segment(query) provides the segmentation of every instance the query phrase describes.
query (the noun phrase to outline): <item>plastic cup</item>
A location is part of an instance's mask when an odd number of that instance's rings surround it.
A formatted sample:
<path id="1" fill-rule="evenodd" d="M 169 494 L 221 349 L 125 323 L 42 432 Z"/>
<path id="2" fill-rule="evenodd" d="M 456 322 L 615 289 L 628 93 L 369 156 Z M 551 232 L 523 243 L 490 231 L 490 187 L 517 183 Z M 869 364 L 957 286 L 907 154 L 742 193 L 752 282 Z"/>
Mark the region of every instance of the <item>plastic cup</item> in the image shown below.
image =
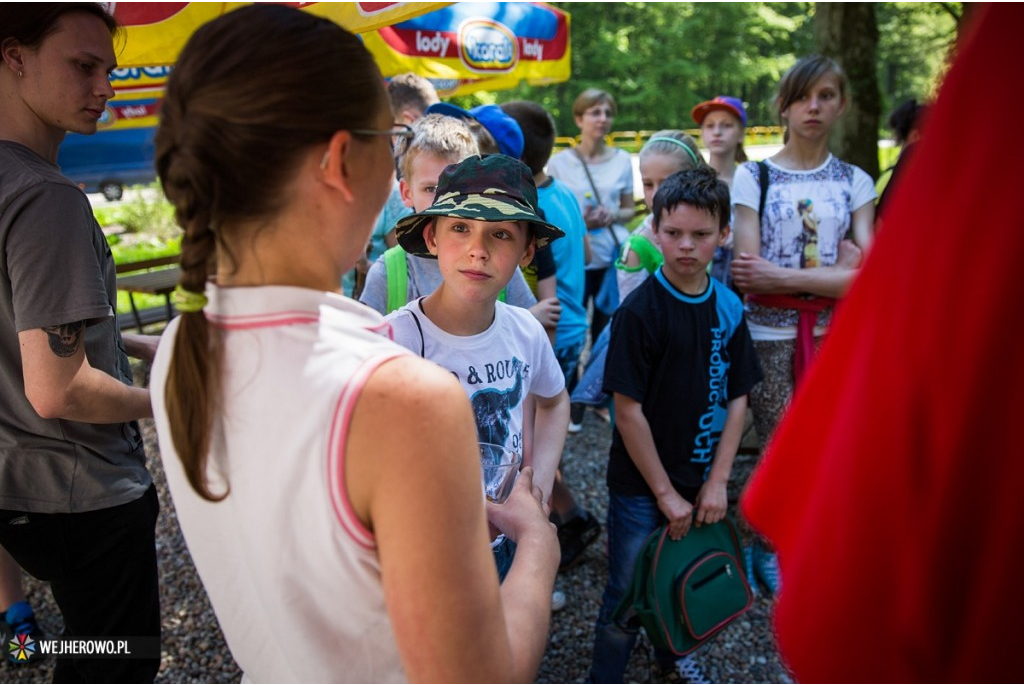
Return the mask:
<path id="1" fill-rule="evenodd" d="M 505 502 L 512 490 L 522 463 L 522 454 L 504 446 L 488 443 L 479 443 L 481 459 L 483 487 L 487 500 L 500 504 Z"/>

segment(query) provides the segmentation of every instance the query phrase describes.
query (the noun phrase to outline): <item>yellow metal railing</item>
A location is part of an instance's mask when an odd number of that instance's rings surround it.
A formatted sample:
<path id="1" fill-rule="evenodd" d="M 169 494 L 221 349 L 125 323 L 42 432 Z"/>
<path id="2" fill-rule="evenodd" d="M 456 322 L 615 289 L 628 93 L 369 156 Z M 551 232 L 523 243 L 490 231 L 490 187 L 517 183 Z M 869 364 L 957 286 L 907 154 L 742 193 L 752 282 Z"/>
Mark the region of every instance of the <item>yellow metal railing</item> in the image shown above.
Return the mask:
<path id="1" fill-rule="evenodd" d="M 630 131 L 612 132 L 606 138 L 607 144 L 635 152 L 639 150 L 643 145 L 656 131 L 646 130 L 644 131 Z M 783 127 L 775 126 L 752 126 L 745 129 L 744 145 L 782 144 Z M 574 147 L 580 143 L 580 137 L 560 136 L 555 139 L 554 148 L 559 149 Z M 683 129 L 700 142 L 700 128 Z"/>

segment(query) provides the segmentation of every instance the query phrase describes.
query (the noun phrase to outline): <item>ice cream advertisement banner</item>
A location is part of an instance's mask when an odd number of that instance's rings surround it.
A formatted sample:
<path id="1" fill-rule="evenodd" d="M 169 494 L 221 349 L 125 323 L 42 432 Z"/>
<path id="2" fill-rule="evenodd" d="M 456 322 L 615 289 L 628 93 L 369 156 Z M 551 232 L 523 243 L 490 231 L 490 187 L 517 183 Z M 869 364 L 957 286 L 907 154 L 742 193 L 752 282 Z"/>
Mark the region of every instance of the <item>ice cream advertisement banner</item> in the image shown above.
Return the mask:
<path id="1" fill-rule="evenodd" d="M 513 87 L 521 80 L 537 83 L 550 83 L 568 80 L 571 70 L 568 14 L 544 3 L 487 3 L 461 2 L 362 35 L 385 77 L 412 71 L 433 80 L 443 96 L 483 88 L 497 89 Z"/>
<path id="2" fill-rule="evenodd" d="M 118 68 L 112 72 L 110 80 L 115 90 L 115 97 L 108 101 L 105 111 L 98 123 L 99 130 L 153 127 L 158 124 L 158 112 L 171 68 L 166 66 L 144 67 Z"/>
<path id="3" fill-rule="evenodd" d="M 104 4 L 126 29 L 126 39 L 124 48 L 119 55 L 119 65 L 123 67 L 138 67 L 173 64 L 188 38 L 202 25 L 216 17 L 250 3 L 183 2 L 109 2 Z M 354 33 L 370 31 L 443 7 L 449 3 L 427 2 L 296 2 L 283 3 L 331 20 Z"/>
<path id="4" fill-rule="evenodd" d="M 415 3 L 379 2 L 375 3 L 290 3 L 317 15 L 328 17 L 349 29 L 359 31 L 385 77 L 412 71 L 430 79 L 442 97 L 482 90 L 512 89 L 523 80 L 536 84 L 562 82 L 570 77 L 569 14 L 542 2 L 485 3 Z M 163 3 L 116 2 L 106 4 L 127 30 L 111 80 L 116 92 L 99 123 L 100 130 L 156 127 L 159 107 L 171 68 L 172 63 L 192 32 L 208 20 L 248 3 Z"/>

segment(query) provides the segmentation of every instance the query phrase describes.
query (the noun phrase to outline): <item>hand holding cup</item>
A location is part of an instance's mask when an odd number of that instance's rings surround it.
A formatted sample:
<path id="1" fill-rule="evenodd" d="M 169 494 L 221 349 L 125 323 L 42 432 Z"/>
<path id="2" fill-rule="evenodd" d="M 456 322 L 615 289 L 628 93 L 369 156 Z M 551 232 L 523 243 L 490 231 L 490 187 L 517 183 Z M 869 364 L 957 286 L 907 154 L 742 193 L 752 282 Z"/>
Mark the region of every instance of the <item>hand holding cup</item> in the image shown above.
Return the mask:
<path id="1" fill-rule="evenodd" d="M 553 534 L 555 529 L 548 519 L 550 509 L 542 501 L 542 493 L 541 488 L 533 485 L 533 467 L 524 467 L 514 485 L 511 494 L 503 504 L 496 504 L 491 501 L 486 502 L 487 517 L 490 524 L 517 543 L 530 532 L 539 532 L 543 530 L 544 534 Z"/>

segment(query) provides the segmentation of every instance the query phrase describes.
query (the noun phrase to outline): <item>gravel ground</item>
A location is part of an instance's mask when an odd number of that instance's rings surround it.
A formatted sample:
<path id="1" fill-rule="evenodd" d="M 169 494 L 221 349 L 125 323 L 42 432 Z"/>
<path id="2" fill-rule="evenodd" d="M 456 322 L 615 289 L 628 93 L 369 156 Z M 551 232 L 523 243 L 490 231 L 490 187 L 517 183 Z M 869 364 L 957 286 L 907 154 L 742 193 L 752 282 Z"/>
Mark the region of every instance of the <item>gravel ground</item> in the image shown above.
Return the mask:
<path id="1" fill-rule="evenodd" d="M 162 661 L 157 682 L 240 682 L 241 674 L 230 654 L 183 541 L 163 477 L 152 421 L 143 421 L 151 472 L 157 485 L 162 508 L 157 527 L 157 547 L 161 573 L 163 626 Z M 583 561 L 557 578 L 556 587 L 567 595 L 567 606 L 553 615 L 549 645 L 536 680 L 541 683 L 584 682 L 592 653 L 593 627 L 606 579 L 605 532 L 586 550 Z M 711 682 L 791 682 L 776 650 L 770 626 L 771 602 L 762 591 L 752 609 L 697 653 L 698 660 Z M 604 475 L 611 428 L 592 412 L 587 412 L 582 433 L 568 436 L 562 470 L 579 503 L 604 522 L 608 504 Z M 44 632 L 51 635 L 61 632 L 61 620 L 47 585 L 26 577 L 25 586 Z M 627 682 L 683 682 L 675 672 L 657 675 L 651 670 L 654 655 L 646 639 L 641 636 L 626 674 Z M 51 682 L 52 662 L 44 662 L 29 666 L 0 668 L 0 683 Z M 749 473 L 754 457 L 740 454 L 733 474 Z M 739 490 L 734 486 L 729 495 L 734 502 Z"/>

